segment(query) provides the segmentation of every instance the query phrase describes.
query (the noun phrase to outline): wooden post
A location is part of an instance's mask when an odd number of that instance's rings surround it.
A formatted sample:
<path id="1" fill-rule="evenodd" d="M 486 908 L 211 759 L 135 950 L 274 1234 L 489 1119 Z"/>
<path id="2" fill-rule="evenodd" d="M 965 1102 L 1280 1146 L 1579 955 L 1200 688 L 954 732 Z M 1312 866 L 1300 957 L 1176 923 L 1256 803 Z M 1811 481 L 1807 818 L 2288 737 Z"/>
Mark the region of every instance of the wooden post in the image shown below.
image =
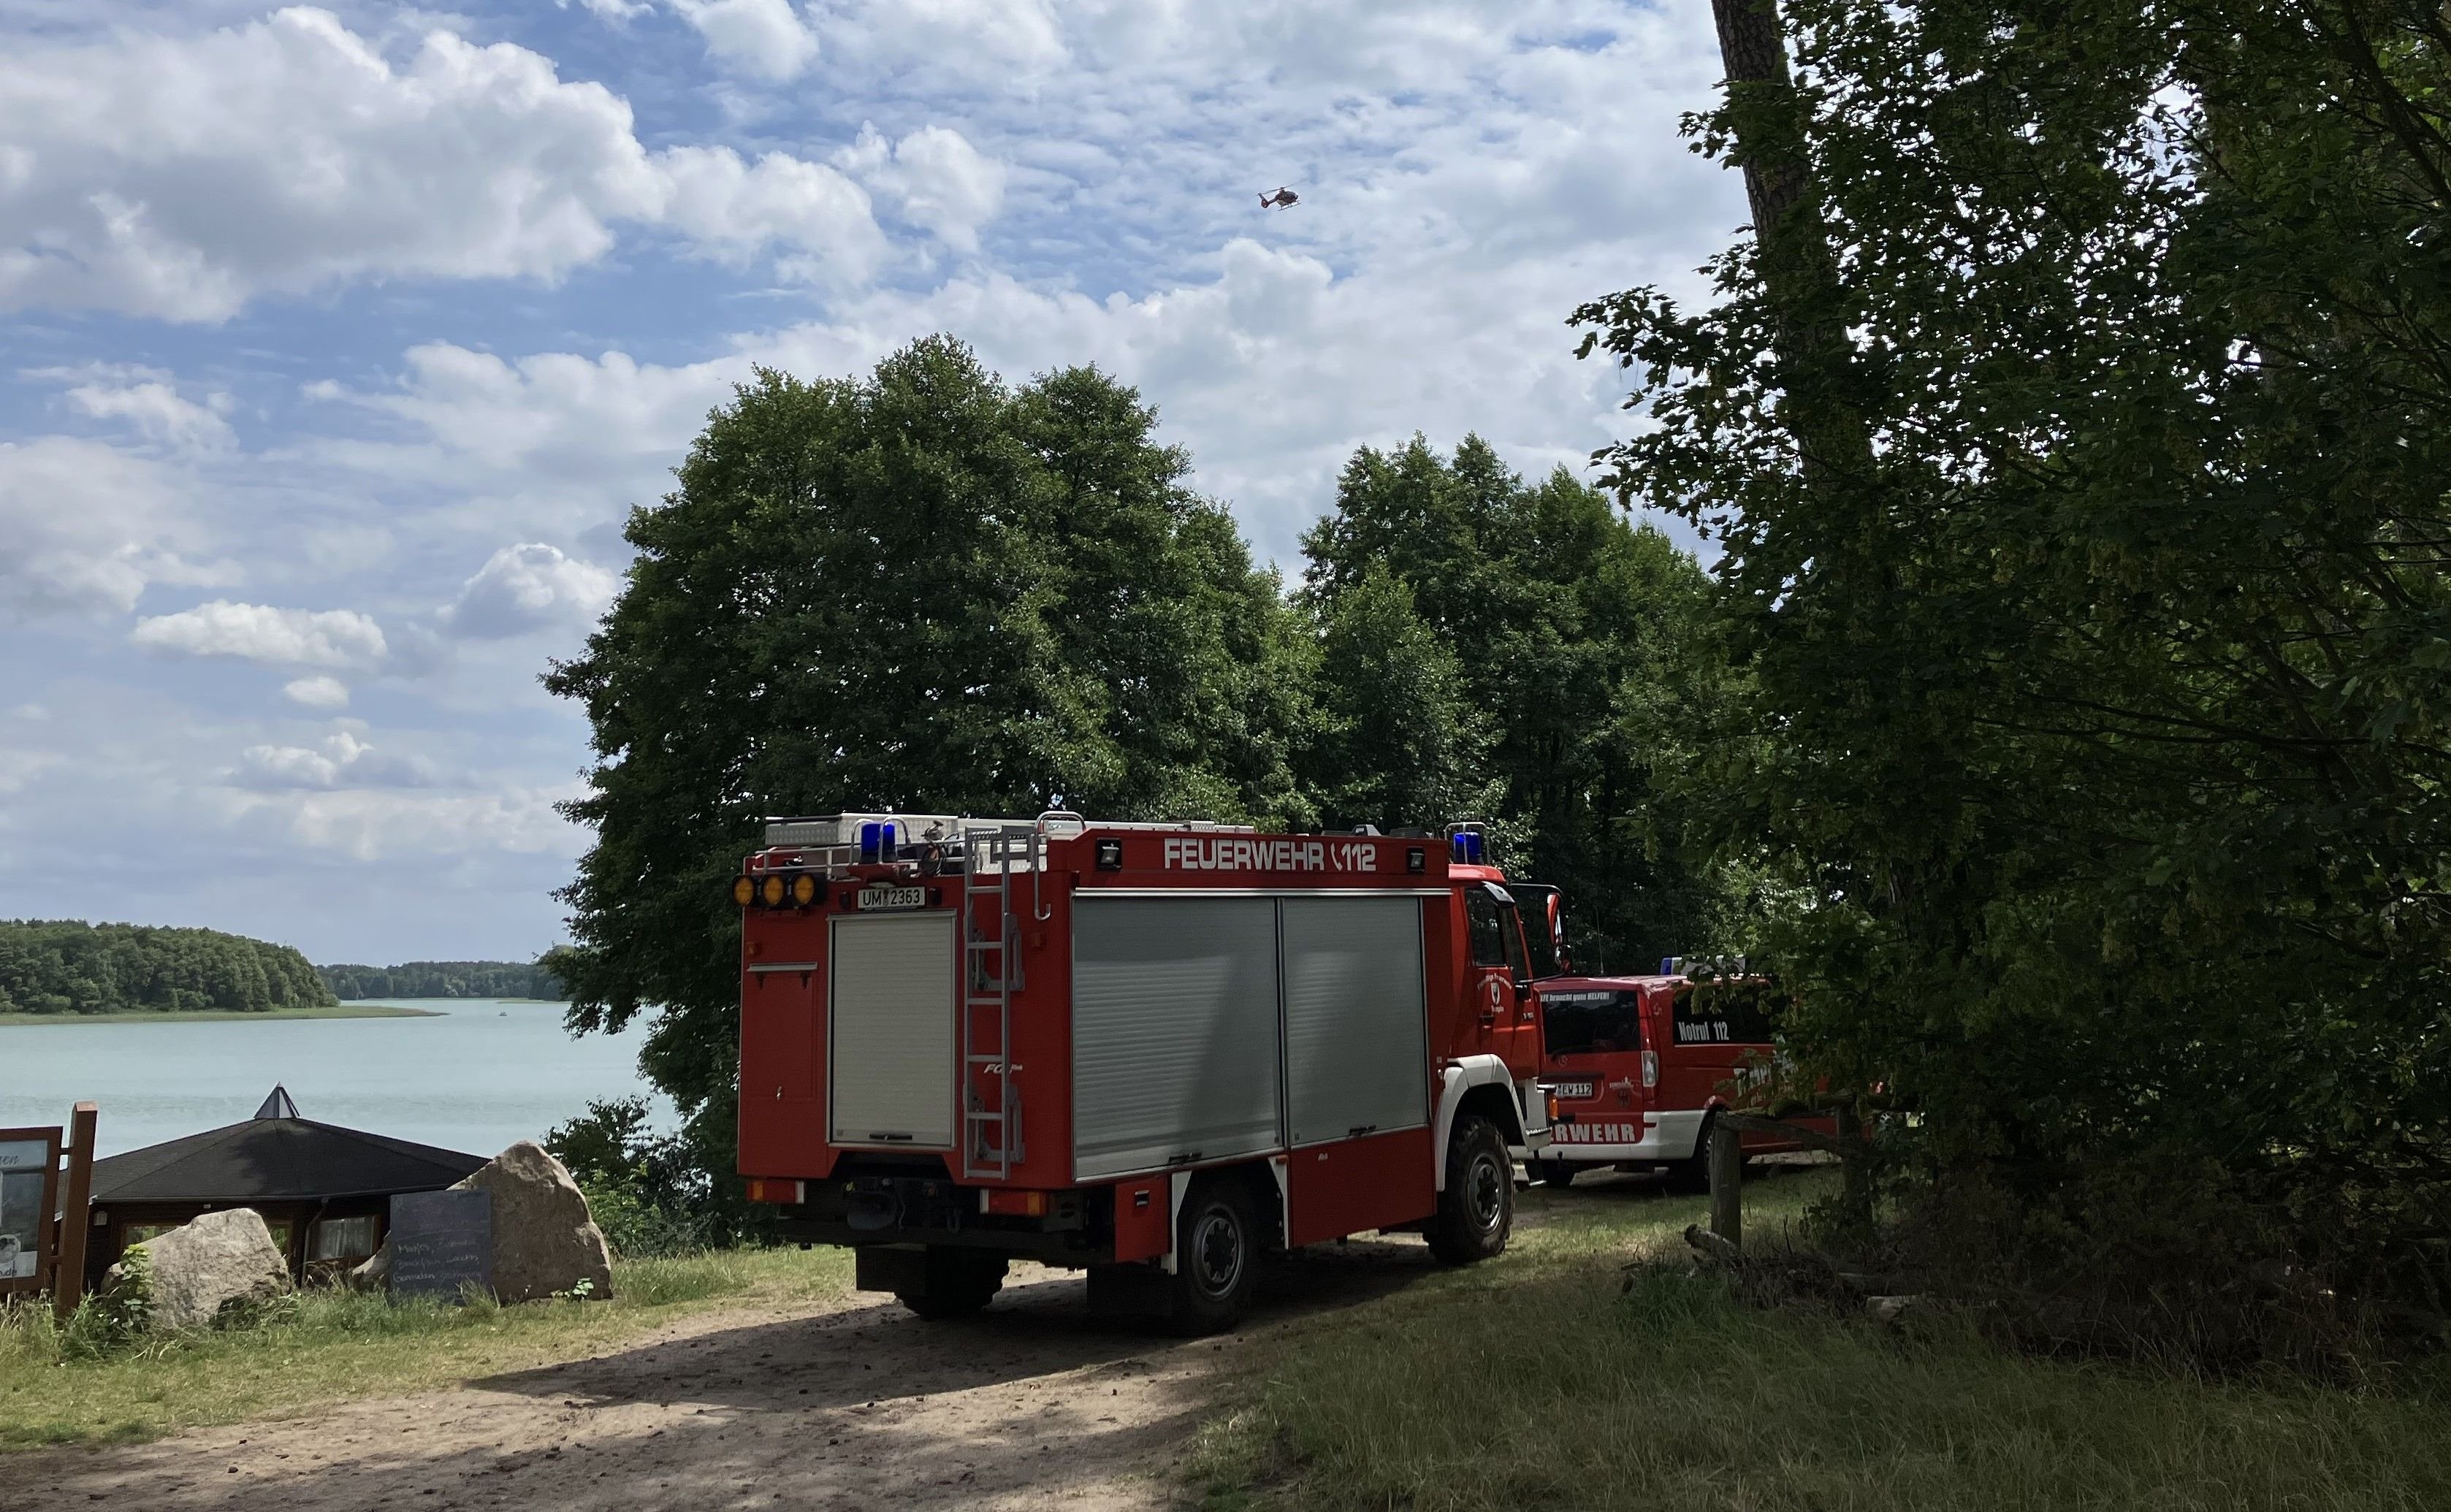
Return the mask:
<path id="1" fill-rule="evenodd" d="M 1730 1122 L 1714 1117 L 1709 1133 L 1708 1168 L 1712 1215 L 1711 1228 L 1735 1249 L 1741 1250 L 1743 1154 L 1740 1130 Z"/>
<path id="2" fill-rule="evenodd" d="M 64 1321 L 74 1311 L 84 1296 L 86 1257 L 91 1226 L 90 1193 L 98 1112 L 96 1103 L 86 1101 L 73 1105 L 66 1188 L 63 1196 L 52 1289 L 56 1315 Z"/>
<path id="3" fill-rule="evenodd" d="M 1851 1098 L 1835 1109 L 1834 1129 L 1845 1146 L 1842 1155 L 1842 1208 L 1847 1223 L 1861 1232 L 1870 1232 L 1873 1221 L 1873 1204 L 1868 1153 L 1863 1146 L 1861 1118 L 1854 1101 Z"/>

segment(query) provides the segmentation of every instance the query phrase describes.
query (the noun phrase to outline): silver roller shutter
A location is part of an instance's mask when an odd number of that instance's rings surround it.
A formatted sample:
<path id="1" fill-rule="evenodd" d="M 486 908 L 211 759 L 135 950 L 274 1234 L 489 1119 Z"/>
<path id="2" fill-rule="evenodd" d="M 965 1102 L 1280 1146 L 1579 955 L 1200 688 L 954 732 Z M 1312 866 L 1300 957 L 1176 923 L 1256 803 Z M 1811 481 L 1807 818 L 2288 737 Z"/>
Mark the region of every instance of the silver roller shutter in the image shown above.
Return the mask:
<path id="1" fill-rule="evenodd" d="M 1267 898 L 1100 898 L 1076 894 L 1073 989 L 1074 1151 L 1076 1179 L 1085 1180 L 1155 1168 L 1186 1156 L 1208 1160 L 1275 1148 L 1280 1125 L 1275 905 Z"/>
<path id="2" fill-rule="evenodd" d="M 892 1144 L 899 1147 L 946 1149 L 955 1145 L 957 967 L 952 913 L 839 916 L 833 924 L 830 978 L 829 1102 L 833 1143 L 839 1145 Z"/>
<path id="3" fill-rule="evenodd" d="M 1283 898 L 1285 1041 L 1291 1141 L 1296 1146 L 1346 1137 L 1358 1129 L 1393 1129 L 1423 1126 L 1428 1119 L 1426 1042 L 1421 937 L 1421 900 L 1412 897 Z"/>

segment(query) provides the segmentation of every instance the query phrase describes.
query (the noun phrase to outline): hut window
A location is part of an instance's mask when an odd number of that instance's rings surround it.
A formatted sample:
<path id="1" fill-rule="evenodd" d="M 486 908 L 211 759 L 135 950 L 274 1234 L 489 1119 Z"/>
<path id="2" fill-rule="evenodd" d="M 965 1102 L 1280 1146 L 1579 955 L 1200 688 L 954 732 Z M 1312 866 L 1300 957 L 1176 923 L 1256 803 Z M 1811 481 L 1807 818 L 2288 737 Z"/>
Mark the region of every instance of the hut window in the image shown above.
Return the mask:
<path id="1" fill-rule="evenodd" d="M 124 1246 L 130 1247 L 140 1245 L 184 1226 L 182 1223 L 128 1223 L 124 1230 Z"/>
<path id="2" fill-rule="evenodd" d="M 372 1214 L 352 1217 L 326 1219 L 315 1224 L 310 1230 L 311 1247 L 310 1260 L 356 1259 L 370 1256 L 375 1250 L 375 1218 Z"/>

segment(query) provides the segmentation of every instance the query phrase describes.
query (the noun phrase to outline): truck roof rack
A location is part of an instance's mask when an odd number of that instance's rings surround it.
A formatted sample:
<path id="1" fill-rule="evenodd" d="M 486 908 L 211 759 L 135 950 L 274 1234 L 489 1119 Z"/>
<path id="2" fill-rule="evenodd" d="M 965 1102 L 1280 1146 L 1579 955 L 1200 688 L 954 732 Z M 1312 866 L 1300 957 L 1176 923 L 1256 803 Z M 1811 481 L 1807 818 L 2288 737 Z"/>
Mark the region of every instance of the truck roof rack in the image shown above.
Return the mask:
<path id="1" fill-rule="evenodd" d="M 1094 821 L 1068 810 L 1048 810 L 1034 819 L 881 812 L 851 812 L 823 815 L 770 817 L 764 821 L 764 852 L 790 854 L 752 858 L 752 871 L 773 867 L 819 869 L 833 876 L 853 866 L 915 862 L 924 872 L 1035 871 L 1042 864 L 1046 841 L 1075 836 L 1089 829 L 1214 834 L 1254 834 L 1256 827 L 1205 820 L 1155 821 Z"/>
<path id="2" fill-rule="evenodd" d="M 1195 819 L 1154 821 L 1090 820 L 1069 810 L 1048 810 L 1033 818 L 873 812 L 853 812 L 813 816 L 770 816 L 763 821 L 765 846 L 827 848 L 860 845 L 863 835 L 878 838 L 869 826 L 896 825 L 896 843 L 956 843 L 968 833 L 1032 829 L 1055 838 L 1069 837 L 1090 828 L 1134 831 L 1257 834 L 1256 826 Z"/>

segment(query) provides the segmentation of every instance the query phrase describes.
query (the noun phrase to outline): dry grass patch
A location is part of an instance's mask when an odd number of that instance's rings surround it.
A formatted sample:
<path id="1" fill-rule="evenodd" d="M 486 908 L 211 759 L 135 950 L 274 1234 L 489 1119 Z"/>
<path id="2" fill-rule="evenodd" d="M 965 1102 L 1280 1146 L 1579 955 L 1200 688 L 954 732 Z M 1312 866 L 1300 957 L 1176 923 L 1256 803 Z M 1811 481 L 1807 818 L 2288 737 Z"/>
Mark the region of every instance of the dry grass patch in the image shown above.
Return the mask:
<path id="1" fill-rule="evenodd" d="M 0 1450 L 149 1439 L 183 1427 L 297 1414 L 329 1402 L 454 1385 L 480 1377 L 583 1358 L 692 1313 L 739 1306 L 789 1306 L 833 1300 L 849 1289 L 850 1265 L 847 1251 L 775 1249 L 713 1252 L 671 1259 L 617 1261 L 612 1302 L 451 1306 L 336 1291 L 304 1293 L 292 1316 L 248 1330 L 189 1332 L 91 1356 L 51 1325 L 47 1308 L 18 1308 L 0 1326 Z"/>

